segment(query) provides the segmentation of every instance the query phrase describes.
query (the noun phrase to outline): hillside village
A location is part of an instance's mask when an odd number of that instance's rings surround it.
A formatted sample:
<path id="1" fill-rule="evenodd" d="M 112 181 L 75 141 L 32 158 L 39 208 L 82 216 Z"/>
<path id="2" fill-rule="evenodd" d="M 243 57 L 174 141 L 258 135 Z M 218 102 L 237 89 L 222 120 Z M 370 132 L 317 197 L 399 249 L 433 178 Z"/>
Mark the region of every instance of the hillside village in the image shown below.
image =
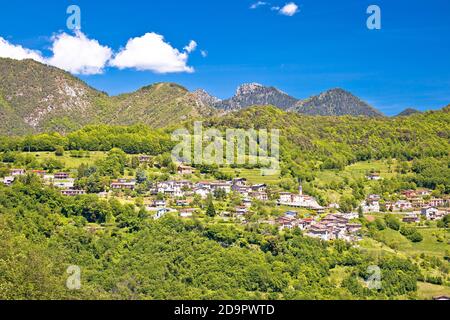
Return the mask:
<path id="1" fill-rule="evenodd" d="M 359 205 L 358 212 L 340 212 L 338 203 L 333 203 L 325 207 L 320 205 L 314 197 L 304 194 L 301 181 L 297 193 L 279 191 L 275 192 L 265 183 L 249 184 L 247 179 L 236 177 L 230 180 L 201 180 L 197 181 L 186 179 L 193 176 L 196 169 L 187 165 L 179 164 L 175 175 L 177 179 L 162 181 L 147 181 L 145 185 L 145 208 L 154 219 L 159 219 L 168 214 L 174 214 L 182 218 L 193 218 L 205 212 L 205 208 L 199 204 L 199 200 L 218 199 L 223 202 L 232 194 L 239 197 L 239 203 L 218 213 L 220 217 L 227 220 L 232 219 L 241 224 L 248 224 L 248 218 L 255 210 L 254 204 L 274 203 L 277 207 L 288 208 L 281 216 L 259 219 L 259 223 L 275 226 L 281 231 L 299 229 L 307 236 L 327 241 L 340 239 L 349 242 L 356 242 L 362 240 L 362 226 L 359 219 L 362 215 L 378 214 L 382 213 L 399 215 L 404 223 L 411 224 L 417 224 L 423 221 L 438 221 L 450 214 L 450 197 L 436 198 L 431 196 L 432 192 L 428 189 L 404 190 L 398 195 L 400 199 L 394 202 L 383 201 L 381 195 L 371 194 Z M 30 174 L 38 176 L 44 184 L 58 189 L 63 196 L 73 197 L 87 194 L 86 190 L 76 188 L 76 179 L 73 172 L 60 172 L 50 173 L 44 170 L 28 170 L 21 168 L 12 168 L 9 176 L 3 177 L 3 183 L 9 186 L 19 177 Z M 108 191 L 97 193 L 100 198 L 120 197 L 131 198 L 137 197 L 133 193 L 140 184 L 136 179 L 124 177 L 110 181 Z M 142 165 L 149 162 L 151 157 L 147 155 L 141 155 L 137 158 Z M 380 174 L 372 173 L 367 176 L 368 180 L 380 180 Z M 298 210 L 302 211 L 301 215 Z"/>

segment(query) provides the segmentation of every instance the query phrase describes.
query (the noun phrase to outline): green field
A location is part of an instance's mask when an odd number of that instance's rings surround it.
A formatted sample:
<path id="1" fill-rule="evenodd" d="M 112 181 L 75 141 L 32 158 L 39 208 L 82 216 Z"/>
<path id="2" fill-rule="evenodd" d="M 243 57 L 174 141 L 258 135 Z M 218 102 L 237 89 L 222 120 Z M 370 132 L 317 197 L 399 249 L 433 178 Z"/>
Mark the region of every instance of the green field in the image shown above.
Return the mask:
<path id="1" fill-rule="evenodd" d="M 417 294 L 419 299 L 430 300 L 434 297 L 443 295 L 450 296 L 450 287 L 448 287 L 421 282 L 418 282 L 418 289 Z"/>
<path id="2" fill-rule="evenodd" d="M 235 177 L 237 177 L 246 178 L 250 184 L 251 183 L 255 184 L 264 183 L 274 185 L 278 184 L 280 182 L 280 178 L 278 175 L 268 176 L 263 176 L 260 169 L 239 169 L 227 168 L 223 168 L 219 170 L 225 174 L 229 174 Z"/>
<path id="3" fill-rule="evenodd" d="M 448 242 L 450 239 L 450 231 L 436 228 L 418 228 L 423 237 L 423 241 L 417 243 L 413 243 L 407 239 L 397 231 L 388 228 L 382 231 L 379 231 L 378 236 L 380 237 L 380 241 L 376 241 L 372 239 L 366 239 L 360 243 L 363 248 L 369 250 L 379 250 L 390 251 L 394 250 L 405 254 L 409 256 L 424 254 L 432 256 L 444 257 L 446 250 L 450 249 Z M 438 241 L 439 238 L 442 241 Z"/>
<path id="4" fill-rule="evenodd" d="M 71 157 L 70 152 L 65 152 L 64 156 L 59 156 L 61 157 L 56 156 L 54 152 L 34 152 L 30 153 L 24 152 L 24 154 L 31 154 L 35 156 L 37 160 L 42 160 L 50 158 L 51 159 L 55 159 L 62 162 L 64 165 L 65 169 L 77 169 L 82 163 L 90 165 L 94 164 L 97 160 L 105 158 L 105 152 L 89 152 L 89 157 L 85 157 L 79 158 Z"/>

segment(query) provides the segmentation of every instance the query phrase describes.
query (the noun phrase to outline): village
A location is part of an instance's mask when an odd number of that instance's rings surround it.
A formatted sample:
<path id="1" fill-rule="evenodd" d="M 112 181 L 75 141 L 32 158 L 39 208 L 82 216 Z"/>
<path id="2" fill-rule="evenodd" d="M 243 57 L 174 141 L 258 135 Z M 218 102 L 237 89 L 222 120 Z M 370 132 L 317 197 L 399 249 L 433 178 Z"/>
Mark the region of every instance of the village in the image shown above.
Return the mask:
<path id="1" fill-rule="evenodd" d="M 194 199 L 206 199 L 219 196 L 226 197 L 233 193 L 240 197 L 240 203 L 229 210 L 219 211 L 219 216 L 224 219 L 235 219 L 238 223 L 246 224 L 248 215 L 252 212 L 255 202 L 262 203 L 272 202 L 280 208 L 291 208 L 279 216 L 262 219 L 258 222 L 278 227 L 279 231 L 299 229 L 307 236 L 327 241 L 339 239 L 350 242 L 362 240 L 361 230 L 362 226 L 359 222 L 360 212 L 339 212 L 339 204 L 333 203 L 326 207 L 320 205 L 314 197 L 304 194 L 301 182 L 297 193 L 285 192 L 269 192 L 267 184 L 249 184 L 247 179 L 238 177 L 228 181 L 192 181 L 187 179 L 159 181 L 150 184 L 146 200 L 145 207 L 152 217 L 157 220 L 170 213 L 175 214 L 184 219 L 191 218 L 202 213 L 203 208 L 193 205 Z M 400 195 L 401 199 L 394 202 L 382 201 L 382 196 L 375 194 L 370 195 L 361 204 L 358 210 L 365 214 L 391 213 L 400 215 L 404 223 L 418 223 L 422 220 L 431 221 L 439 220 L 450 213 L 449 206 L 450 198 L 437 198 L 431 197 L 431 190 L 424 189 L 402 191 Z M 62 195 L 72 197 L 86 194 L 85 190 L 75 188 L 76 180 L 69 172 L 48 173 L 43 170 L 10 169 L 10 175 L 3 179 L 4 184 L 11 185 L 18 176 L 23 176 L 31 173 L 41 178 L 44 184 L 59 189 Z M 111 181 L 108 192 L 102 192 L 97 195 L 104 198 L 132 192 L 137 188 L 137 179 L 122 178 Z M 189 166 L 181 164 L 177 168 L 178 177 L 191 177 L 195 169 Z M 368 176 L 368 180 L 377 180 L 380 176 L 373 174 Z M 144 162 L 148 161 L 148 156 L 140 156 L 139 161 Z"/>

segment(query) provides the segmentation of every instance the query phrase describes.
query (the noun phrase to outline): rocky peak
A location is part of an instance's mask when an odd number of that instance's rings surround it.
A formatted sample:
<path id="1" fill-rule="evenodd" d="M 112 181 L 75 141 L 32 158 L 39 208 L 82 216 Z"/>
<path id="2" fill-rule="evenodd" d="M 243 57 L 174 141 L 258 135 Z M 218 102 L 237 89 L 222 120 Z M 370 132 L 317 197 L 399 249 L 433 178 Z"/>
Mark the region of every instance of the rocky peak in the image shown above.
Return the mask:
<path id="1" fill-rule="evenodd" d="M 205 105 L 210 106 L 214 106 L 221 101 L 220 99 L 216 97 L 209 94 L 209 93 L 202 89 L 198 89 L 193 92 L 192 93 L 195 98 L 200 102 Z"/>

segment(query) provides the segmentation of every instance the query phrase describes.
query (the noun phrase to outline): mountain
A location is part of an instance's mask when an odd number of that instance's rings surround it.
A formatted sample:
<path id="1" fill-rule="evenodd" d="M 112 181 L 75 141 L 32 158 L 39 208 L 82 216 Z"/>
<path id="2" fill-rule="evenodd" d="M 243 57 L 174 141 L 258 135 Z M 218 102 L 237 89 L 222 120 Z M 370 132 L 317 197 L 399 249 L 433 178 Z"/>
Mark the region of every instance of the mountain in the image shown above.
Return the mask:
<path id="1" fill-rule="evenodd" d="M 302 114 L 328 116 L 342 116 L 346 115 L 357 116 L 382 117 L 383 114 L 360 99 L 349 92 L 339 88 L 333 89 L 299 102 L 297 104 L 292 110 Z"/>
<path id="2" fill-rule="evenodd" d="M 100 92 L 90 87 L 83 82 L 68 73 L 56 68 L 44 65 L 33 60 L 26 60 L 20 61 L 0 58 L 0 121 L 7 126 L 0 126 L 0 132 L 15 133 L 23 133 L 41 131 L 52 129 L 74 129 L 91 122 L 96 118 L 97 102 L 107 98 L 106 94 Z"/>
<path id="3" fill-rule="evenodd" d="M 210 107 L 214 106 L 220 103 L 221 101 L 220 99 L 209 94 L 209 93 L 202 89 L 198 89 L 192 93 L 197 101 L 203 106 L 205 107 L 209 106 Z"/>
<path id="4" fill-rule="evenodd" d="M 179 123 L 191 118 L 197 118 L 214 115 L 217 111 L 208 105 L 195 93 L 191 93 L 185 88 L 177 84 L 171 83 L 158 83 L 144 87 L 133 93 L 125 94 L 110 98 L 110 115 L 104 115 L 103 122 L 110 124 L 128 125 L 138 123 L 143 123 L 157 128 Z"/>
<path id="5" fill-rule="evenodd" d="M 421 113 L 421 112 L 415 109 L 411 108 L 408 108 L 404 110 L 395 117 L 400 117 L 409 116 L 415 114 Z"/>
<path id="6" fill-rule="evenodd" d="M 215 104 L 215 108 L 223 109 L 228 111 L 233 110 L 238 110 L 257 105 L 270 105 L 275 106 L 283 110 L 287 110 L 295 106 L 298 100 L 279 90 L 273 87 L 266 87 L 260 84 L 254 83 L 249 84 L 244 84 L 237 89 L 235 96 L 229 99 L 221 101 Z"/>
<path id="7" fill-rule="evenodd" d="M 212 108 L 206 98 L 206 94 L 192 93 L 177 84 L 167 83 L 160 83 L 142 88 L 132 93 L 111 97 L 104 93 L 92 88 L 79 79 L 60 69 L 42 64 L 33 60 L 24 60 L 20 61 L 0 58 L 0 120 L 2 124 L 0 128 L 0 134 L 23 134 L 48 131 L 68 132 L 89 124 L 124 124 L 143 123 L 155 127 L 162 127 L 183 121 L 187 119 L 207 116 L 217 113 L 216 109 Z"/>
<path id="8" fill-rule="evenodd" d="M 383 114 L 352 94 L 342 89 L 333 89 L 305 100 L 299 100 L 273 87 L 267 87 L 254 83 L 241 85 L 238 89 L 236 93 L 232 98 L 214 103 L 215 108 L 231 111 L 244 109 L 252 106 L 265 105 L 271 105 L 286 111 L 293 111 L 299 113 L 310 115 L 337 116 L 349 115 L 356 116 L 363 116 L 378 117 L 383 116 Z"/>

